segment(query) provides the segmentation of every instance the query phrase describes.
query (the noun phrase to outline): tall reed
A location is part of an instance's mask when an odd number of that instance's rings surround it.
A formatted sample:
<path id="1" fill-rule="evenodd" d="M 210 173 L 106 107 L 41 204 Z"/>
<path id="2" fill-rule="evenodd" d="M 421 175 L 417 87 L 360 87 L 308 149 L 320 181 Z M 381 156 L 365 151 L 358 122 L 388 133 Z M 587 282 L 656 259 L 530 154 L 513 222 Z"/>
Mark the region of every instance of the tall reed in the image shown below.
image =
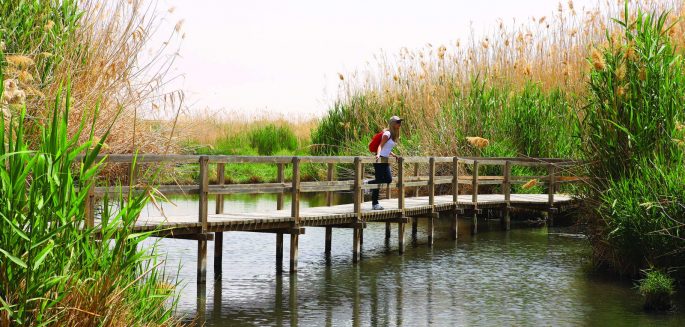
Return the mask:
<path id="1" fill-rule="evenodd" d="M 155 2 L 129 1 L 104 2 L 87 0 L 43 1 L 36 2 L 16 0 L 0 1 L 0 66 L 4 67 L 6 81 L 12 81 L 25 96 L 20 100 L 29 108 L 27 124 L 43 124 L 50 119 L 52 112 L 46 109 L 63 84 L 69 81 L 72 86 L 72 107 L 70 113 L 70 136 L 77 132 L 75 127 L 82 118 L 92 115 L 92 107 L 100 106 L 99 119 L 95 126 L 94 134 L 99 138 L 111 124 L 115 126 L 103 151 L 110 153 L 132 153 L 135 149 L 145 152 L 161 152 L 175 145 L 169 134 L 140 126 L 142 118 L 149 118 L 178 109 L 183 95 L 178 92 L 165 93 L 164 86 L 170 77 L 167 73 L 177 55 L 164 45 L 154 46 L 149 41 L 160 21 Z M 143 60 L 143 50 L 153 46 L 154 52 L 149 61 Z M 37 129 L 29 128 L 26 137 L 30 140 L 40 141 L 40 134 L 29 134 Z M 181 32 L 174 32 L 169 41 L 182 38 Z M 3 110 L 8 115 L 6 106 Z"/>
<path id="2" fill-rule="evenodd" d="M 493 143 L 515 146 L 516 155 L 539 154 L 561 156 L 574 154 L 571 146 L 579 140 L 565 141 L 576 127 L 575 123 L 582 117 L 581 108 L 586 105 L 587 79 L 591 66 L 585 59 L 589 57 L 594 45 L 605 41 L 606 36 L 621 33 L 618 25 L 611 23 L 611 18 L 623 15 L 623 7 L 614 2 L 601 3 L 594 9 L 576 8 L 570 0 L 551 15 L 511 24 L 498 20 L 493 32 L 480 36 L 473 34 L 467 39 L 441 45 L 428 45 L 420 49 L 402 49 L 396 54 L 379 53 L 370 66 L 357 71 L 341 75 L 340 96 L 325 118 L 321 120 L 319 129 L 312 134 L 313 143 L 326 151 L 351 149 L 350 143 L 357 142 L 378 130 L 390 114 L 397 114 L 405 118 L 405 135 L 422 146 L 406 149 L 410 152 L 438 154 L 478 154 L 477 150 L 467 144 L 463 138 L 470 136 L 486 137 Z M 541 142 L 553 142 L 542 135 L 535 137 L 535 129 L 527 129 L 528 135 L 523 135 L 520 129 L 514 137 L 505 132 L 517 122 L 524 123 L 522 115 L 527 111 L 531 119 L 548 119 L 541 126 L 548 124 L 552 136 L 558 134 L 561 140 L 558 149 L 536 149 Z M 685 6 L 679 1 L 631 0 L 631 8 L 669 9 L 682 16 Z M 684 44 L 683 33 L 677 32 L 673 35 L 675 44 Z M 672 19 L 676 31 L 682 31 L 684 22 Z M 509 104 L 509 98 L 526 98 L 515 106 Z M 634 17 L 638 11 L 631 9 L 627 16 Z M 539 95 L 548 98 L 540 102 L 534 98 Z M 508 113 L 513 107 L 518 113 Z"/>
<path id="3" fill-rule="evenodd" d="M 124 194 L 114 199 L 105 199 L 100 224 L 94 228 L 85 225 L 85 204 L 88 192 L 102 164 L 96 160 L 109 134 L 108 128 L 98 140 L 94 135 L 99 108 L 95 108 L 92 115 L 84 117 L 76 127 L 74 135 L 70 135 L 71 90 L 58 90 L 48 124 L 34 132 L 41 137 L 31 148 L 26 137 L 30 134 L 25 123 L 27 112 L 23 106 L 5 120 L 0 121 L 0 232 L 0 326 L 65 326 L 86 325 L 119 326 L 163 325 L 172 324 L 173 287 L 167 284 L 157 256 L 140 245 L 149 235 L 132 233 L 131 228 L 147 201 L 147 195 Z M 108 208 L 115 204 L 119 207 L 115 212 Z"/>
<path id="4" fill-rule="evenodd" d="M 659 268 L 680 267 L 685 259 L 685 243 L 682 238 L 685 228 L 685 185 L 681 177 L 685 175 L 685 153 L 681 145 L 682 133 L 679 126 L 685 115 L 685 74 L 682 57 L 674 47 L 674 28 L 678 25 L 670 20 L 667 11 L 660 14 L 639 11 L 631 16 L 627 2 L 623 14 L 615 23 L 622 32 L 607 36 L 606 42 L 594 49 L 588 60 L 592 65 L 589 82 L 588 104 L 583 111 L 582 131 L 584 156 L 590 160 L 589 173 L 592 177 L 589 199 L 596 199 L 598 203 L 592 203 L 595 213 L 590 216 L 590 238 L 598 264 L 623 273 L 635 275 L 642 269 L 652 266 Z"/>

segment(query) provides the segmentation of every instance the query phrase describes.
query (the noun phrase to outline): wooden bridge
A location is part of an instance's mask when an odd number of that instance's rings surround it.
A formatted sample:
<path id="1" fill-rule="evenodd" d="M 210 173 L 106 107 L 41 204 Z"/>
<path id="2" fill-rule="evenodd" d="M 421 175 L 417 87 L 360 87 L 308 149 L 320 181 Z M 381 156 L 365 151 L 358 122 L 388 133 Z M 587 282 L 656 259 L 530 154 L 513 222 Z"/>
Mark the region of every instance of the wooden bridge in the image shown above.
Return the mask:
<path id="1" fill-rule="evenodd" d="M 272 233 L 276 234 L 276 265 L 278 275 L 283 272 L 283 242 L 285 233 L 290 235 L 289 272 L 297 272 L 299 236 L 305 233 L 305 227 L 326 227 L 325 254 L 331 256 L 332 228 L 353 228 L 353 262 L 359 261 L 364 229 L 369 223 L 386 223 L 386 238 L 390 238 L 392 222 L 397 224 L 400 255 L 404 250 L 405 225 L 411 222 L 414 235 L 419 218 L 428 220 L 428 245 L 433 244 L 434 220 L 442 216 L 450 221 L 452 238 L 457 239 L 458 217 L 462 214 L 473 218 L 472 233 L 477 233 L 477 216 L 485 209 L 501 211 L 502 228 L 510 229 L 510 208 L 522 208 L 546 212 L 551 215 L 573 208 L 577 203 L 570 196 L 556 193 L 561 184 L 583 181 L 569 174 L 570 169 L 579 163 L 572 160 L 556 159 L 456 157 L 403 157 L 389 160 L 397 173 L 392 184 L 364 184 L 364 166 L 376 162 L 375 157 L 272 157 L 166 155 L 146 155 L 136 157 L 136 165 L 199 165 L 198 183 L 194 185 L 163 185 L 155 188 L 163 194 L 199 194 L 199 210 L 196 216 L 166 216 L 139 218 L 134 231 L 152 231 L 156 236 L 198 240 L 197 278 L 199 283 L 206 283 L 207 241 L 214 241 L 215 271 L 221 273 L 223 231 L 246 231 Z M 226 184 L 225 164 L 254 164 L 277 164 L 276 183 Z M 277 193 L 277 205 L 272 212 L 224 212 L 224 194 L 244 194 Z M 93 187 L 88 198 L 86 223 L 96 227 L 100 219 L 94 214 L 97 198 L 109 193 L 127 192 L 130 188 L 143 189 L 134 179 L 126 187 Z M 304 163 L 325 165 L 327 169 L 327 181 L 301 182 L 301 168 Z M 300 194 L 308 192 L 326 192 L 326 206 L 300 209 Z M 372 211 L 370 202 L 364 202 L 364 190 L 385 188 L 388 196 L 380 202 L 386 210 Z M 512 185 L 525 183 L 531 180 L 546 186 L 546 194 L 511 194 Z M 547 173 L 539 176 L 512 176 L 512 166 L 528 166 Z M 352 204 L 333 205 L 333 192 L 352 192 L 354 200 Z M 134 157 L 130 155 L 111 155 L 106 158 L 107 163 L 131 165 Z M 499 166 L 500 176 L 479 176 L 484 166 Z M 285 193 L 291 193 L 291 210 L 283 210 Z M 216 170 L 216 183 L 209 184 L 210 163 Z M 210 195 L 216 198 L 216 207 L 211 215 L 208 206 Z M 292 181 L 286 182 L 285 176 L 286 168 L 292 169 Z M 343 167 L 352 173 L 336 174 L 337 167 Z M 337 180 L 338 175 L 347 175 L 347 180 Z M 478 194 L 485 187 L 490 194 Z"/>

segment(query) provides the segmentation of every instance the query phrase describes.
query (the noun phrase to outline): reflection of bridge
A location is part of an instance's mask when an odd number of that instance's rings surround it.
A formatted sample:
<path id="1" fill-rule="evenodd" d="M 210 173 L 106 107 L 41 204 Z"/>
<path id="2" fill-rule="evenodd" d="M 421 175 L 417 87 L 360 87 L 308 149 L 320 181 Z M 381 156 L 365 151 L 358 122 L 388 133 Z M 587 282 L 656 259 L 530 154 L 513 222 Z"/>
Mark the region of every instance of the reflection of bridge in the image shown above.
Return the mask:
<path id="1" fill-rule="evenodd" d="M 369 222 L 386 222 L 386 238 L 390 238 L 391 223 L 398 223 L 399 253 L 404 251 L 405 223 L 413 222 L 411 231 L 415 234 L 417 218 L 428 219 L 428 243 L 433 244 L 433 223 L 442 211 L 451 223 L 451 234 L 456 240 L 459 215 L 470 215 L 473 220 L 473 233 L 477 233 L 477 216 L 483 209 L 500 210 L 504 229 L 510 226 L 509 212 L 511 208 L 522 208 L 547 212 L 553 214 L 574 207 L 574 201 L 570 196 L 555 193 L 560 184 L 577 182 L 583 179 L 564 175 L 577 162 L 560 159 L 432 157 L 400 157 L 395 165 L 397 176 L 392 184 L 387 186 L 387 199 L 382 200 L 383 211 L 370 211 L 371 204 L 363 201 L 364 190 L 377 188 L 382 189 L 387 185 L 363 184 L 364 164 L 374 163 L 376 158 L 362 157 L 260 157 L 225 156 L 147 155 L 137 157 L 136 163 L 149 164 L 170 163 L 176 165 L 199 165 L 198 185 L 161 186 L 156 189 L 163 194 L 199 194 L 199 211 L 197 216 L 148 217 L 139 219 L 135 227 L 135 231 L 155 231 L 156 236 L 198 240 L 198 283 L 206 282 L 207 241 L 215 240 L 215 270 L 221 270 L 223 237 L 224 231 L 248 231 L 276 233 L 276 261 L 277 273 L 282 273 L 283 259 L 283 234 L 290 234 L 290 271 L 294 273 L 297 269 L 299 235 L 304 234 L 306 227 L 326 227 L 325 254 L 330 255 L 333 228 L 353 228 L 353 262 L 359 261 L 364 229 Z M 247 164 L 273 164 L 278 166 L 277 183 L 241 184 L 225 185 L 225 164 Z M 239 193 L 276 193 L 278 198 L 276 211 L 267 212 L 224 213 L 223 195 Z M 327 165 L 327 181 L 303 182 L 299 179 L 303 163 Z M 306 192 L 326 192 L 328 206 L 300 209 L 300 194 Z M 547 186 L 547 194 L 510 194 L 512 185 L 525 183 L 533 179 Z M 95 187 L 89 195 L 87 221 L 90 226 L 97 225 L 93 212 L 95 197 L 114 192 L 120 192 L 120 188 Z M 332 191 L 351 191 L 354 195 L 354 204 L 332 205 Z M 512 175 L 512 166 L 526 166 L 546 172 L 539 176 L 524 176 Z M 130 164 L 134 158 L 129 155 L 112 155 L 107 158 L 108 163 Z M 336 167 L 347 167 L 353 169 L 350 180 L 336 180 Z M 502 176 L 479 176 L 484 166 L 495 166 Z M 216 165 L 216 184 L 209 184 L 209 164 Z M 208 201 L 209 195 L 217 198 L 215 214 L 209 214 Z M 292 194 L 290 210 L 283 210 L 285 192 Z M 481 187 L 493 191 L 499 185 L 499 194 L 478 194 Z M 292 181 L 285 183 L 286 164 L 292 171 Z M 424 196 L 419 196 L 419 188 L 424 188 Z M 396 199 L 390 199 L 394 186 Z M 413 172 L 409 173 L 406 168 L 413 166 Z M 422 173 L 420 166 L 428 166 Z M 466 170 L 471 173 L 459 175 Z"/>

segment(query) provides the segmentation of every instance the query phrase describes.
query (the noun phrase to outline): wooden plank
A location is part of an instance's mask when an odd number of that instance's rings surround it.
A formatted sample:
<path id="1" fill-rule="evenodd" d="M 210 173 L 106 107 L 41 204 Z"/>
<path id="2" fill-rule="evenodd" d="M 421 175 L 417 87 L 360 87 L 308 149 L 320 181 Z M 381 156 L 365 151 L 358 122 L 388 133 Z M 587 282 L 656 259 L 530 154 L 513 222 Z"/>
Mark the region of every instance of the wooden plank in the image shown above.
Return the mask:
<path id="1" fill-rule="evenodd" d="M 152 190 L 167 195 L 178 194 L 176 195 L 199 194 L 199 185 L 162 185 L 154 186 L 142 185 L 140 186 L 114 186 L 94 187 L 94 194 L 98 196 L 102 196 L 106 194 L 113 195 L 125 194 L 129 192 L 134 192 L 134 193 Z"/>

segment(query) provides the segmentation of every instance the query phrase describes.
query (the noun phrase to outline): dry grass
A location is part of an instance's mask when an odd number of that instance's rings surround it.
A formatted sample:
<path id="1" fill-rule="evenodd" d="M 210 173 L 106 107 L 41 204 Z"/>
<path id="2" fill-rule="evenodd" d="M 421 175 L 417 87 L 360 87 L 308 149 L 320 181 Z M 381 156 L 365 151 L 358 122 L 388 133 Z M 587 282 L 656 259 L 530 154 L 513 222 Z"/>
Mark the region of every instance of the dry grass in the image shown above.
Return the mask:
<path id="1" fill-rule="evenodd" d="M 205 110 L 206 111 L 197 112 L 180 116 L 177 125 L 177 138 L 182 141 L 193 141 L 198 144 L 209 145 L 216 144 L 218 140 L 235 137 L 235 136 L 248 133 L 256 128 L 272 124 L 278 127 L 283 126 L 289 127 L 294 133 L 300 141 L 308 141 L 312 130 L 317 126 L 317 119 L 313 117 L 298 117 L 294 119 L 287 117 L 283 114 L 265 112 L 254 115 L 246 115 L 245 113 L 231 112 L 216 112 Z"/>
<path id="2" fill-rule="evenodd" d="M 341 75 L 340 102 L 349 107 L 359 124 L 365 128 L 382 124 L 384 117 L 372 114 L 384 108 L 391 108 L 404 118 L 410 130 L 428 131 L 421 141 L 425 149 L 445 153 L 464 144 L 464 140 L 455 138 L 455 134 L 448 131 L 469 125 L 468 112 L 457 113 L 457 122 L 444 118 L 444 109 L 471 100 L 465 97 L 473 88 L 474 77 L 484 82 L 486 87 L 493 87 L 513 94 L 529 83 L 539 84 L 544 92 L 560 88 L 581 102 L 587 88 L 587 78 L 590 67 L 603 65 L 602 58 L 592 54 L 596 46 L 607 42 L 606 31 L 615 39 L 620 27 L 609 19 L 623 16 L 624 0 L 600 2 L 594 9 L 575 8 L 572 1 L 560 3 L 557 11 L 547 16 L 533 18 L 525 22 L 512 24 L 499 20 L 493 32 L 479 37 L 473 34 L 466 40 L 458 40 L 452 44 L 436 45 L 427 44 L 424 48 L 412 50 L 404 48 L 396 54 L 379 53 L 373 63 L 359 71 Z M 640 8 L 647 11 L 669 9 L 673 12 L 672 19 L 685 16 L 685 7 L 681 1 L 669 0 L 630 0 L 631 17 Z M 679 47 L 685 46 L 685 21 L 681 20 L 673 30 L 671 36 Z M 582 108 L 582 103 L 573 107 Z"/>
<path id="3" fill-rule="evenodd" d="M 168 72 L 177 54 L 170 51 L 165 44 L 160 46 L 149 61 L 141 61 L 143 50 L 148 51 L 150 38 L 157 28 L 160 20 L 153 4 L 141 1 L 124 1 L 106 2 L 86 0 L 79 3 L 84 13 L 71 39 L 65 41 L 67 45 L 62 53 L 56 54 L 41 51 L 41 40 L 33 40 L 35 48 L 19 54 L 6 54 L 8 65 L 4 73 L 6 79 L 18 84 L 17 92 L 23 92 L 26 99 L 15 99 L 16 104 L 26 102 L 27 108 L 33 108 L 29 115 L 36 124 L 42 125 L 49 114 L 48 108 L 63 84 L 71 83 L 72 111 L 70 115 L 70 133 L 74 132 L 82 118 L 90 116 L 95 108 L 99 108 L 99 116 L 95 126 L 95 136 L 102 135 L 110 124 L 114 124 L 113 132 L 107 142 L 107 153 L 131 153 L 137 150 L 144 152 L 163 152 L 174 148 L 175 144 L 166 130 L 154 130 L 140 127 L 141 117 L 148 117 L 168 111 L 172 112 L 180 107 L 183 97 L 181 92 L 163 93 L 163 87 L 170 77 Z M 57 55 L 61 58 L 50 76 L 46 77 L 39 63 Z M 174 31 L 169 40 L 181 38 L 179 31 Z M 46 33 L 50 31 L 49 21 L 45 28 Z"/>

